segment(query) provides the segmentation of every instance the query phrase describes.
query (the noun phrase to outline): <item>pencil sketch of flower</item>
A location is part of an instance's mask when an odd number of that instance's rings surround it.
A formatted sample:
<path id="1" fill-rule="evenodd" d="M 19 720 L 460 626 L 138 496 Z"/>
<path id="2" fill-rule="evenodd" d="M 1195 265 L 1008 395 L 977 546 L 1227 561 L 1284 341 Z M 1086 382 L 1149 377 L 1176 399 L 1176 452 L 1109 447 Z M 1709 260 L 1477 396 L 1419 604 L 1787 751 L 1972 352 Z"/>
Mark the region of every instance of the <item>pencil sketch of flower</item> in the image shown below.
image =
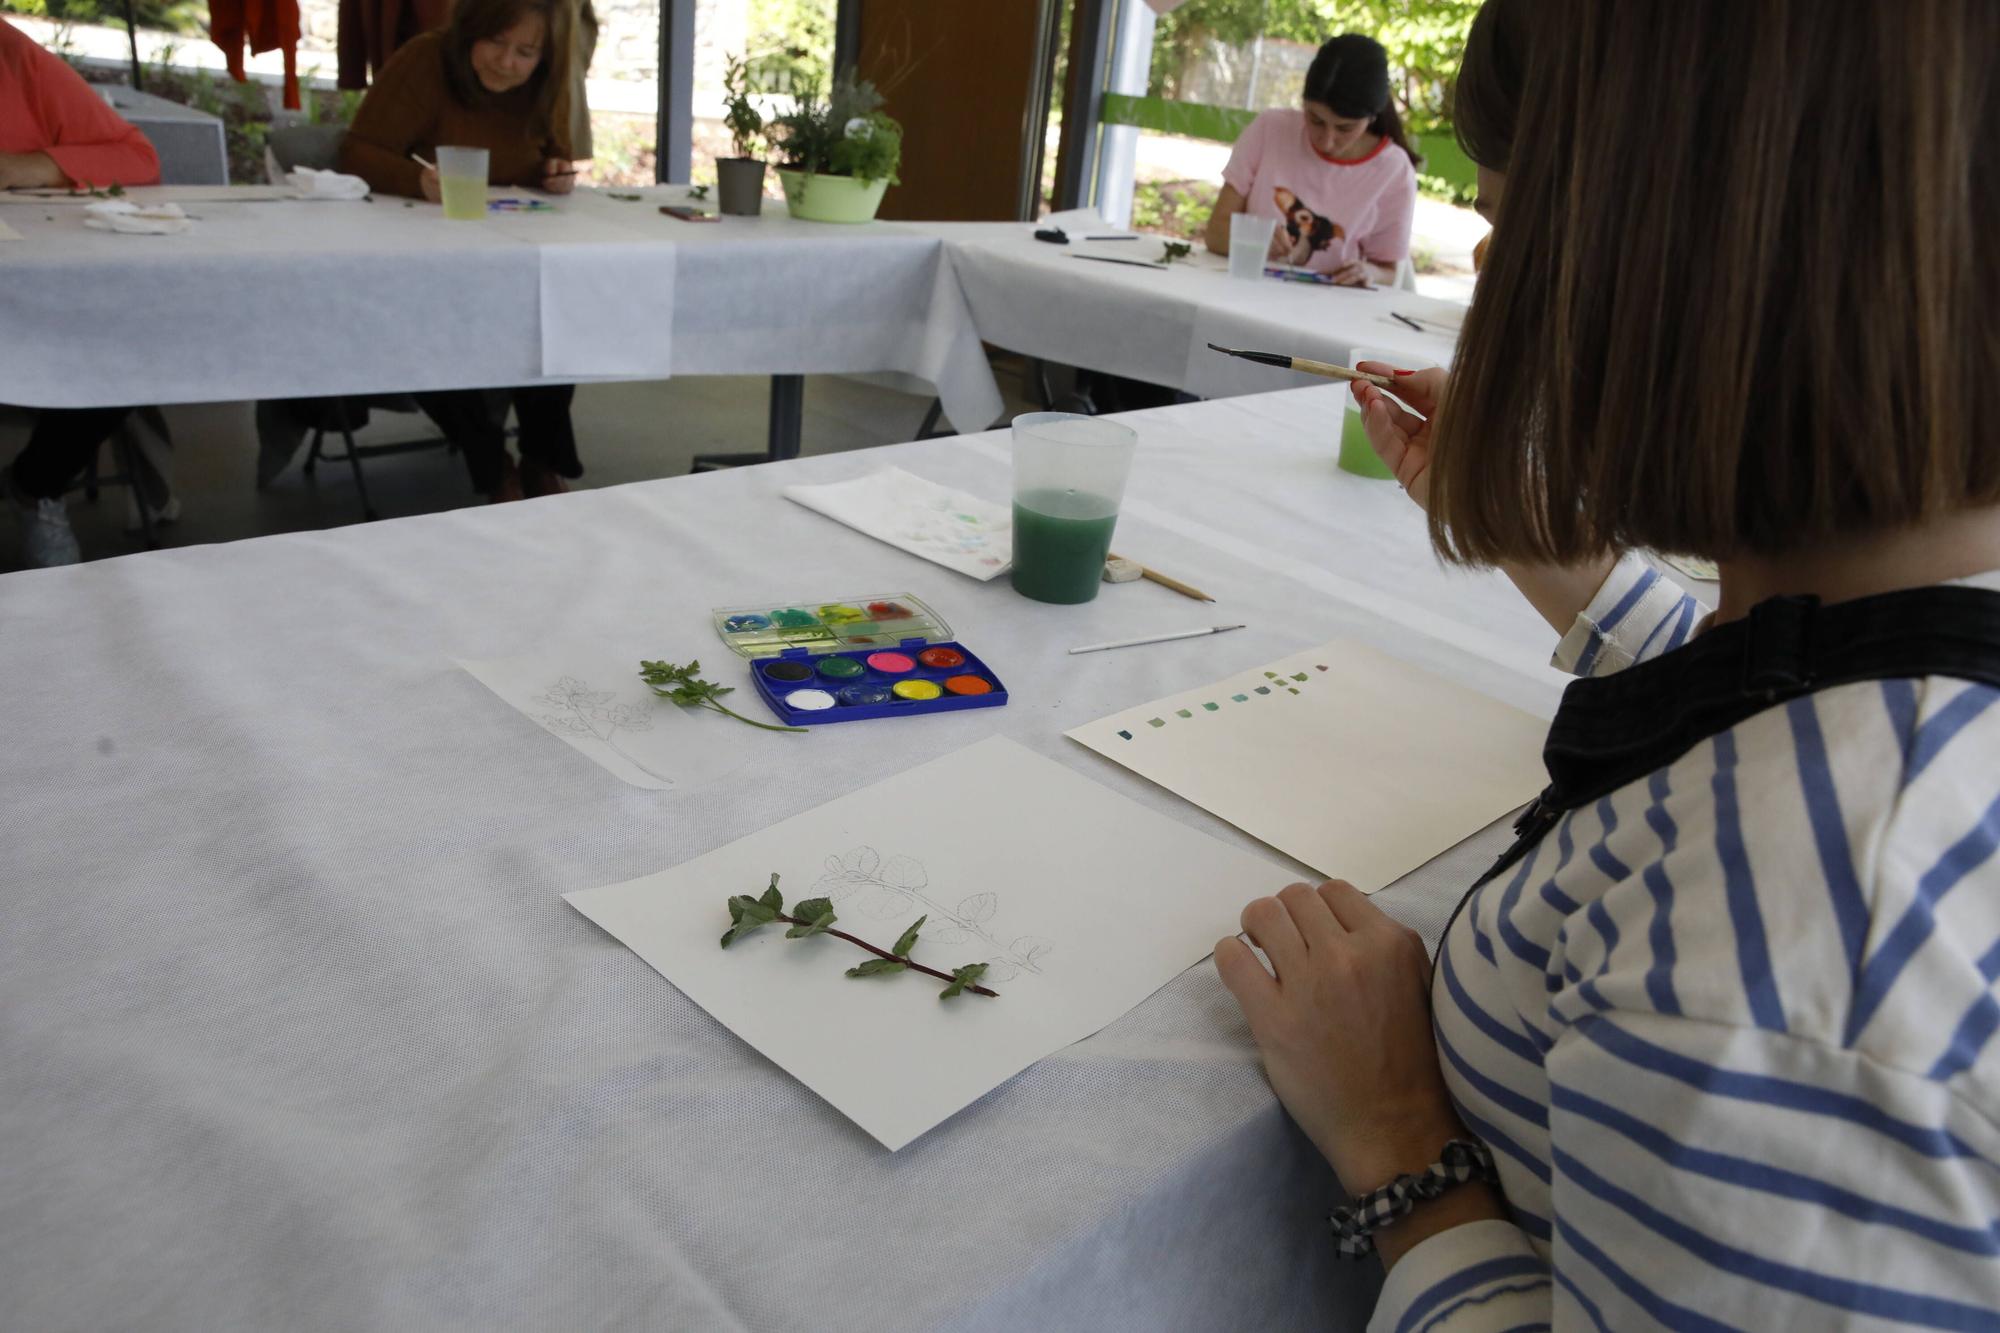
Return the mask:
<path id="1" fill-rule="evenodd" d="M 827 858 L 813 892 L 839 903 L 852 899 L 855 910 L 879 920 L 899 919 L 920 904 L 933 922 L 925 937 L 940 945 L 978 941 L 991 948 L 986 976 L 995 981 L 1012 980 L 1023 972 L 1042 973 L 1042 960 L 1055 949 L 1052 941 L 1036 936 L 1018 936 L 1006 945 L 988 928 L 1001 909 L 999 896 L 991 891 L 968 894 L 953 904 L 935 894 L 923 863 L 902 854 L 883 858 L 873 847 L 863 846 Z"/>
<path id="2" fill-rule="evenodd" d="M 599 691 L 571 676 L 564 676 L 529 702 L 558 710 L 537 714 L 537 720 L 550 729 L 569 736 L 594 738 L 610 748 L 632 765 L 658 781 L 672 786 L 674 780 L 638 759 L 616 741 L 618 731 L 649 732 L 653 725 L 653 712 L 642 704 L 615 702 L 612 691 Z"/>

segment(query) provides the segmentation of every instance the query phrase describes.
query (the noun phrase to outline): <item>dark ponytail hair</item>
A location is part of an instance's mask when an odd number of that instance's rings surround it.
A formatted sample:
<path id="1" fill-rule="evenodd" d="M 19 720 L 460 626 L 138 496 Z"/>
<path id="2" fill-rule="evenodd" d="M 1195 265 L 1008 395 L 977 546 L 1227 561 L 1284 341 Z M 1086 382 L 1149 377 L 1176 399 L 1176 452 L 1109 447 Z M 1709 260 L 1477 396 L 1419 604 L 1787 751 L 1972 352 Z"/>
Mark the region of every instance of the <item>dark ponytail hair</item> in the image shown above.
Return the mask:
<path id="1" fill-rule="evenodd" d="M 1369 118 L 1369 130 L 1390 140 L 1418 167 L 1423 162 L 1410 143 L 1390 93 L 1387 53 L 1379 43 L 1363 34 L 1351 33 L 1334 37 L 1322 45 L 1307 71 L 1302 99 L 1321 103 L 1343 118 Z"/>

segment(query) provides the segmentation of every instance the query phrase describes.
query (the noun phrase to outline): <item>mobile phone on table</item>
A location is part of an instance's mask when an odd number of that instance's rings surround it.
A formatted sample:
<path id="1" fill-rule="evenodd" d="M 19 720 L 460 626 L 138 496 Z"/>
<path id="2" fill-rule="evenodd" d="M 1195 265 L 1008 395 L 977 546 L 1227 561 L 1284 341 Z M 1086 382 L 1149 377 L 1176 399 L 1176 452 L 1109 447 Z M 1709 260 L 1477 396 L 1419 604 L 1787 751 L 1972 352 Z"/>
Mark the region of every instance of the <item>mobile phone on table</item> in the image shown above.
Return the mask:
<path id="1" fill-rule="evenodd" d="M 688 206 L 669 206 L 660 206 L 659 212 L 687 222 L 714 222 L 718 220 L 716 214 L 702 211 Z"/>

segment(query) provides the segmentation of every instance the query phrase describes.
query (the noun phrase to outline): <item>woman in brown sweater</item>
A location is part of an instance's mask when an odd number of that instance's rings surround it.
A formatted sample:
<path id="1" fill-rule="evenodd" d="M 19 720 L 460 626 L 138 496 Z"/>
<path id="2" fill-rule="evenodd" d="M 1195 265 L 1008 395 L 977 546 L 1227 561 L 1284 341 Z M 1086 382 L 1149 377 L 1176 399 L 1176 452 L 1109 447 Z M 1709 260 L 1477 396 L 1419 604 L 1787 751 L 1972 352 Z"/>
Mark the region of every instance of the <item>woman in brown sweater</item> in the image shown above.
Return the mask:
<path id="1" fill-rule="evenodd" d="M 457 0 L 448 28 L 414 36 L 389 60 L 368 92 L 341 147 L 340 168 L 366 179 L 373 191 L 439 202 L 441 195 L 435 167 L 419 165 L 412 156 L 434 161 L 439 145 L 485 148 L 489 155 L 489 184 L 566 193 L 574 186 L 571 152 L 577 0 Z M 581 476 L 569 411 L 575 387 L 540 385 L 510 390 L 520 427 L 518 468 L 505 450 L 503 422 L 495 421 L 481 389 L 415 394 L 423 409 L 464 452 L 475 488 L 498 501 L 556 493 L 567 489 L 561 478 Z"/>

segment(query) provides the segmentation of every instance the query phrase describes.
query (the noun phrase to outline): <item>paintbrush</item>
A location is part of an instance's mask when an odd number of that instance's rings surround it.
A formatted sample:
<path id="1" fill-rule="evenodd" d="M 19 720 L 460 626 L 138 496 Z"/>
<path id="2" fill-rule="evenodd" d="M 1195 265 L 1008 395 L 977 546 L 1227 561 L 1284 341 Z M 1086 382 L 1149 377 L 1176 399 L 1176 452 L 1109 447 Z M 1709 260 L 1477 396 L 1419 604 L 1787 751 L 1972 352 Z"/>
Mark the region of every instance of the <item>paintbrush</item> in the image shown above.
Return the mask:
<path id="1" fill-rule="evenodd" d="M 1206 602 L 1213 602 L 1217 600 L 1198 589 L 1141 564 L 1139 565 L 1140 577 L 1195 600 Z M 1107 562 L 1122 559 L 1113 552 L 1107 555 Z"/>
<path id="2" fill-rule="evenodd" d="M 1263 364 L 1284 368 L 1336 380 L 1365 382 L 1386 389 L 1395 387 L 1395 383 L 1390 377 L 1356 370 L 1349 367 L 1276 353 L 1230 349 L 1209 342 L 1209 350 Z"/>

